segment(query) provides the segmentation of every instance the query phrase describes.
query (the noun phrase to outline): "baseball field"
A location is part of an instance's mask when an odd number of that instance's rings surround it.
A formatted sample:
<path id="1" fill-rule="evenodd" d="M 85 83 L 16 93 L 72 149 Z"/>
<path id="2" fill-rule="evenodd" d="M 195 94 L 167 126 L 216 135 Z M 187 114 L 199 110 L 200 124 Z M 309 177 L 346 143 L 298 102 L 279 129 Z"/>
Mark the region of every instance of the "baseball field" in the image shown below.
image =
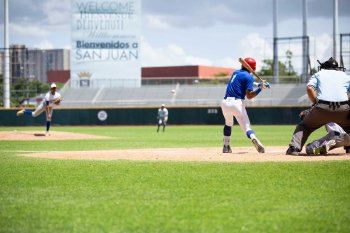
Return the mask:
<path id="1" fill-rule="evenodd" d="M 52 126 L 53 131 L 49 137 L 43 136 L 43 127 L 12 127 L 0 128 L 0 232 L 350 232 L 350 156 L 339 149 L 326 156 L 285 156 L 284 154 L 295 126 L 252 126 L 265 146 L 267 153 L 259 155 L 237 126 L 233 128 L 232 138 L 233 154 L 222 154 L 222 126 L 169 126 L 164 133 L 156 133 L 156 127 L 145 126 L 103 127 L 62 127 Z M 309 140 L 315 139 L 326 133 L 324 129 L 320 129 L 311 136 Z"/>

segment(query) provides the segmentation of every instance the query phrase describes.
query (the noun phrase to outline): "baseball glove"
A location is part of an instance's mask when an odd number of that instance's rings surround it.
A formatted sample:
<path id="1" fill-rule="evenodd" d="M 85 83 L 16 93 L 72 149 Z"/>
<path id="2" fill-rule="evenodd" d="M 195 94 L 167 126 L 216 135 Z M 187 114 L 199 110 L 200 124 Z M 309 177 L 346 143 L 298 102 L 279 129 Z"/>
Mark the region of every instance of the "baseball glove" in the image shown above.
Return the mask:
<path id="1" fill-rule="evenodd" d="M 53 103 L 57 105 L 59 105 L 62 100 L 61 98 L 57 98 L 53 100 Z"/>

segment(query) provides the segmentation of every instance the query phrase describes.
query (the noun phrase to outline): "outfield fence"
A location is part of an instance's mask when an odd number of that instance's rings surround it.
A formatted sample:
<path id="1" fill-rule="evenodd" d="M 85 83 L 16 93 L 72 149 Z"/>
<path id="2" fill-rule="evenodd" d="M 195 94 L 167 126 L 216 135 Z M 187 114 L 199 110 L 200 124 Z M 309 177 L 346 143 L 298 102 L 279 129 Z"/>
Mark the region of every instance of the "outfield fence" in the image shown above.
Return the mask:
<path id="1" fill-rule="evenodd" d="M 65 126 L 70 125 L 78 126 L 79 125 L 153 125 L 157 123 L 157 112 L 158 108 L 148 107 L 127 107 L 123 108 L 76 108 L 54 109 L 52 124 Z M 168 108 L 169 112 L 169 119 L 168 124 L 173 125 L 224 125 L 224 120 L 221 109 L 218 105 L 211 107 L 174 107 Z M 295 124 L 299 122 L 298 114 L 307 107 L 295 107 L 291 106 L 277 107 L 267 107 L 261 106 L 259 107 L 247 107 L 247 111 L 252 124 L 268 125 L 285 124 Z M 35 118 L 25 115 L 21 117 L 16 116 L 17 109 L 2 109 L 0 112 L 0 126 L 36 126 L 45 124 L 45 113 Z"/>

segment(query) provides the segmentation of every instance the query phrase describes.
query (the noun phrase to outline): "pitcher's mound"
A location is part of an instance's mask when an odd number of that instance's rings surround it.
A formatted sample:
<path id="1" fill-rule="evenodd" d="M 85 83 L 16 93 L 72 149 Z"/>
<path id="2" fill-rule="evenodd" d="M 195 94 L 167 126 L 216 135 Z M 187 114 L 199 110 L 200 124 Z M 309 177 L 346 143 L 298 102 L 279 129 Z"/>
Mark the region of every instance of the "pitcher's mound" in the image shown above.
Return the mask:
<path id="1" fill-rule="evenodd" d="M 50 136 L 45 136 L 45 132 L 41 131 L 3 131 L 5 132 L 0 132 L 0 140 L 7 140 L 11 141 L 16 140 L 16 141 L 29 140 L 34 140 L 32 141 L 39 140 L 73 140 L 92 139 L 109 139 L 110 137 L 92 135 L 76 133 L 66 132 L 60 132 L 56 131 L 50 132 Z"/>

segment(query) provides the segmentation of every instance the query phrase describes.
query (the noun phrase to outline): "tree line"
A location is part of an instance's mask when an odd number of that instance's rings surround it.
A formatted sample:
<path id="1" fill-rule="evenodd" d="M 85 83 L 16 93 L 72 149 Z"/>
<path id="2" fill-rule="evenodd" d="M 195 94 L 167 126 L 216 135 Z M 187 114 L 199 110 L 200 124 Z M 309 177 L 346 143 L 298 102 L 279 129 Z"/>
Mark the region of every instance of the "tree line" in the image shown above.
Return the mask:
<path id="1" fill-rule="evenodd" d="M 15 107 L 19 106 L 22 102 L 38 95 L 44 93 L 48 92 L 49 88 L 49 85 L 38 80 L 32 80 L 25 78 L 19 78 L 15 80 L 10 84 L 10 103 L 11 107 Z M 0 106 L 3 106 L 3 77 L 4 76 L 0 75 Z"/>

